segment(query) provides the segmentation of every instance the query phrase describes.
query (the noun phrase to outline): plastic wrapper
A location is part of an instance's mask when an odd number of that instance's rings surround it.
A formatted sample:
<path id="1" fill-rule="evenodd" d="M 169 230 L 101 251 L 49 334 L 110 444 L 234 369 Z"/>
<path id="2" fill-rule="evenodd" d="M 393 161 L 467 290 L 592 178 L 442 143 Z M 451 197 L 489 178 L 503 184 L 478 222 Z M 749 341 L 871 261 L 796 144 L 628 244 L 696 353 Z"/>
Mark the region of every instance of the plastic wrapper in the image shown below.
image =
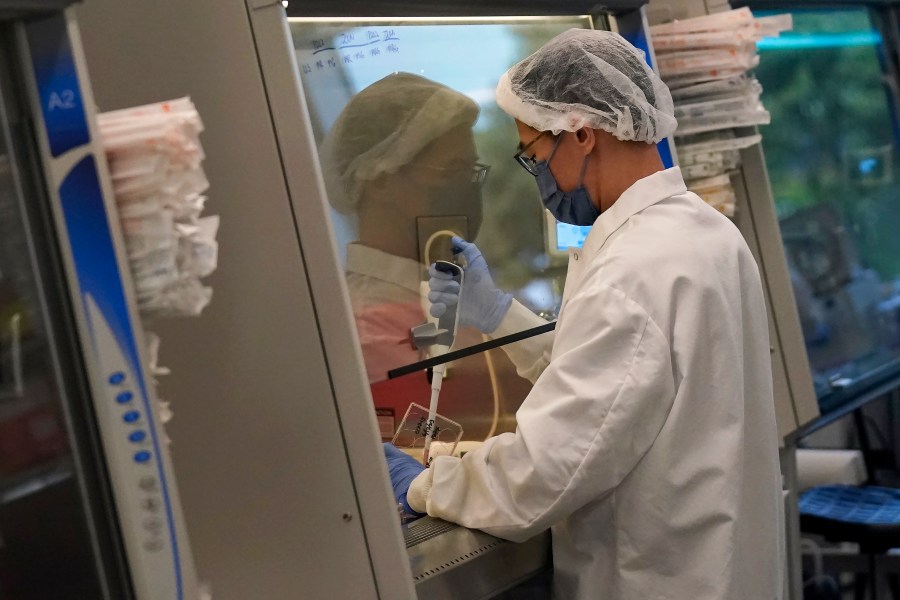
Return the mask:
<path id="1" fill-rule="evenodd" d="M 102 114 L 97 118 L 105 149 L 122 231 L 136 293 L 137 302 L 143 316 L 197 316 L 211 300 L 212 290 L 201 283 L 200 279 L 212 273 L 217 265 L 218 246 L 216 240 L 219 223 L 218 216 L 201 217 L 209 184 L 200 164 L 205 156 L 198 136 L 203 129 L 199 116 L 188 98 Z M 168 374 L 169 370 L 158 364 L 160 338 L 147 331 L 148 370 L 153 378 Z M 159 421 L 163 424 L 169 423 L 173 415 L 170 403 L 158 398 L 154 401 Z M 166 445 L 170 442 L 163 427 L 162 436 Z"/>
<path id="2" fill-rule="evenodd" d="M 740 163 L 740 156 L 738 151 L 732 150 L 680 155 L 680 165 L 683 167 L 706 164 L 723 172 L 729 169 L 736 168 Z"/>
<path id="3" fill-rule="evenodd" d="M 145 331 L 145 336 L 147 352 L 147 361 L 150 374 L 154 377 L 164 376 L 171 373 L 170 369 L 159 365 L 159 354 L 161 343 L 160 337 L 152 331 Z"/>
<path id="4" fill-rule="evenodd" d="M 100 114 L 98 121 L 104 145 L 140 310 L 144 316 L 190 316 L 199 314 L 211 299 L 211 290 L 199 281 L 213 272 L 217 265 L 218 246 L 216 240 L 219 217 L 201 217 L 209 184 L 201 165 L 205 155 L 199 139 L 203 126 L 198 113 L 188 97 L 177 100 Z"/>
<path id="5" fill-rule="evenodd" d="M 688 180 L 687 185 L 688 189 L 698 195 L 706 202 L 727 216 L 733 217 L 735 213 L 736 202 L 736 198 L 730 177 L 726 174 L 700 179 Z"/>
<path id="6" fill-rule="evenodd" d="M 727 175 L 720 175 L 718 176 L 694 180 L 690 181 L 690 190 L 698 194 L 702 191 L 705 192 L 716 191 L 720 189 L 731 189 L 731 178 Z"/>
<path id="7" fill-rule="evenodd" d="M 729 217 L 734 217 L 736 210 L 736 197 L 732 188 L 712 191 L 695 192 L 708 204 L 723 214 Z"/>
<path id="8" fill-rule="evenodd" d="M 755 21 L 761 37 L 775 37 L 786 31 L 793 30 L 793 22 L 791 13 L 782 14 L 763 17 L 756 17 Z"/>
<path id="9" fill-rule="evenodd" d="M 760 102 L 758 93 L 750 93 L 717 98 L 698 102 L 680 103 L 675 107 L 675 115 L 678 120 L 687 119 L 696 119 L 713 118 L 739 112 L 765 110 Z"/>
<path id="10" fill-rule="evenodd" d="M 724 49 L 693 50 L 682 52 L 661 54 L 656 57 L 661 76 L 665 80 L 676 77 L 721 70 L 732 70 L 742 72 L 757 66 L 759 59 L 755 49 L 755 44 L 748 47 Z"/>
<path id="11" fill-rule="evenodd" d="M 749 44 L 753 44 L 758 38 L 758 30 L 752 27 L 748 27 L 733 31 L 700 32 L 684 34 L 654 35 L 653 39 L 654 49 L 658 52 L 683 51 L 689 49 L 716 48 L 739 48 Z"/>
<path id="12" fill-rule="evenodd" d="M 724 172 L 724 169 L 720 169 L 713 165 L 705 163 L 690 165 L 681 167 L 682 174 L 686 180 L 713 176 Z"/>
<path id="13" fill-rule="evenodd" d="M 730 151 L 707 153 L 696 155 L 688 155 L 682 158 L 681 167 L 683 174 L 686 179 L 708 178 L 726 173 L 737 168 L 740 164 L 740 153 L 734 149 Z"/>
<path id="14" fill-rule="evenodd" d="M 749 8 L 746 7 L 703 16 L 652 26 L 650 30 L 652 36 L 662 35 L 682 34 L 696 32 L 710 32 L 734 30 L 753 26 L 754 18 Z"/>
<path id="15" fill-rule="evenodd" d="M 128 256 L 139 300 L 143 297 L 174 283 L 179 280 L 179 273 L 176 262 L 176 252 L 171 248 L 161 248 L 136 256 Z"/>
<path id="16" fill-rule="evenodd" d="M 754 93 L 758 96 L 762 93 L 762 85 L 756 80 L 743 75 L 737 77 L 698 83 L 679 88 L 672 91 L 673 100 L 678 104 L 703 99 L 707 100 L 739 94 L 746 95 Z"/>
<path id="17" fill-rule="evenodd" d="M 161 344 L 161 340 L 159 336 L 151 331 L 145 331 L 145 341 L 147 364 L 147 368 L 155 383 L 158 377 L 170 374 L 170 370 L 159 365 L 159 352 Z M 168 423 L 174 416 L 169 402 L 163 400 L 157 397 L 154 401 L 159 421 L 164 425 Z M 163 428 L 162 431 L 163 441 L 168 445 L 171 441 Z"/>
<path id="18" fill-rule="evenodd" d="M 149 294 L 142 297 L 139 289 L 139 304 L 143 312 L 163 317 L 170 316 L 198 316 L 209 303 L 212 297 L 212 288 L 203 285 L 198 279 L 189 277 L 171 282 L 164 286 L 155 289 Z"/>
<path id="19" fill-rule="evenodd" d="M 790 15 L 755 18 L 748 8 L 732 10 L 651 27 L 651 37 L 660 71 L 672 94 L 678 126 L 675 133 L 679 163 L 688 188 L 717 210 L 730 217 L 734 215 L 736 198 L 728 173 L 740 166 L 741 150 L 761 141 L 760 134 L 736 136 L 733 128 L 768 124 L 771 118 L 761 101 L 762 86 L 747 72 L 759 64 L 756 42 L 765 37 L 776 35 L 793 27 Z"/>
<path id="20" fill-rule="evenodd" d="M 690 20 L 658 26 L 661 29 L 651 28 L 654 48 L 657 52 L 679 51 L 687 49 L 720 48 L 735 48 L 754 43 L 765 37 L 774 37 L 785 31 L 791 30 L 793 26 L 791 14 L 787 14 L 764 17 L 755 17 L 748 23 L 743 22 L 743 12 L 739 22 L 744 24 L 728 23 L 722 29 L 713 29 L 685 31 L 666 31 L 665 26 L 670 25 L 685 28 L 697 27 Z"/>
<path id="21" fill-rule="evenodd" d="M 677 150 L 680 159 L 699 154 L 729 151 L 738 151 L 761 142 L 762 136 L 758 134 L 738 137 L 730 130 L 720 131 L 692 136 L 686 136 L 680 139 Z"/>
<path id="22" fill-rule="evenodd" d="M 685 118 L 675 133 L 676 137 L 697 133 L 722 129 L 763 125 L 769 124 L 771 120 L 770 114 L 764 110 L 757 110 L 729 114 L 710 116 L 695 120 Z"/>
<path id="23" fill-rule="evenodd" d="M 671 90 L 677 90 L 685 87 L 697 85 L 697 84 L 731 79 L 745 75 L 746 69 L 737 67 L 724 69 L 717 68 L 698 71 L 677 75 L 671 75 L 663 79 Z"/>

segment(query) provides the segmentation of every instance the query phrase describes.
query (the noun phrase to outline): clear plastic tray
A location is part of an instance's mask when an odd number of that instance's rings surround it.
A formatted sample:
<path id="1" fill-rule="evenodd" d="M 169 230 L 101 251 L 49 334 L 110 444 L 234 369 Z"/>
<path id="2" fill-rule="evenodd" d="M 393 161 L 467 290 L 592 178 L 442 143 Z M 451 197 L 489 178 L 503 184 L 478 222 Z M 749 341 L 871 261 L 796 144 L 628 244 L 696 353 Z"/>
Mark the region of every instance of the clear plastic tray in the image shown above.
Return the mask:
<path id="1" fill-rule="evenodd" d="M 432 461 L 435 456 L 446 455 L 453 455 L 457 445 L 463 434 L 461 425 L 438 414 L 433 420 L 429 420 L 429 409 L 415 403 L 411 403 L 398 428 L 392 442 L 397 447 L 414 456 L 425 463 L 424 454 L 426 438 L 430 436 L 431 440 L 429 451 L 428 464 Z"/>

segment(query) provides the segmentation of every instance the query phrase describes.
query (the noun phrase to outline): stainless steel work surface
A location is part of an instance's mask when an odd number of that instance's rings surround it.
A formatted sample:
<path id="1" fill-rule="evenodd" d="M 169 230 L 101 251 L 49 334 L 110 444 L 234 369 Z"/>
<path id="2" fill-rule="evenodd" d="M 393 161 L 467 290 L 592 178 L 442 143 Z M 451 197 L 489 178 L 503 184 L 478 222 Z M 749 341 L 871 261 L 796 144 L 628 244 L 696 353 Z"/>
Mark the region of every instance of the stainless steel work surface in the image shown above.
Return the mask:
<path id="1" fill-rule="evenodd" d="M 432 600 L 464 598 L 474 600 L 490 598 L 551 567 L 550 540 L 549 530 L 523 543 L 515 543 L 500 539 L 480 531 L 467 529 L 438 519 L 425 517 L 405 526 L 404 533 L 417 595 Z"/>

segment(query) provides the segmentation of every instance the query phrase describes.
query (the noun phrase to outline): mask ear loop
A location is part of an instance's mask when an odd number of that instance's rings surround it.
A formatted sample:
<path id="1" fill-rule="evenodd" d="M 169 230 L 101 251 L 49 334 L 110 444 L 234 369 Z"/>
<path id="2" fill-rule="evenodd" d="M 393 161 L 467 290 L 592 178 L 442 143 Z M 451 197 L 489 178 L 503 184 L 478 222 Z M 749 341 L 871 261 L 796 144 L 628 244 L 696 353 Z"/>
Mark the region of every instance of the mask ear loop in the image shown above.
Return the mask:
<path id="1" fill-rule="evenodd" d="M 546 161 L 547 166 L 549 167 L 551 161 L 555 154 L 557 149 L 561 142 L 563 135 L 566 132 L 562 131 L 559 135 Z"/>

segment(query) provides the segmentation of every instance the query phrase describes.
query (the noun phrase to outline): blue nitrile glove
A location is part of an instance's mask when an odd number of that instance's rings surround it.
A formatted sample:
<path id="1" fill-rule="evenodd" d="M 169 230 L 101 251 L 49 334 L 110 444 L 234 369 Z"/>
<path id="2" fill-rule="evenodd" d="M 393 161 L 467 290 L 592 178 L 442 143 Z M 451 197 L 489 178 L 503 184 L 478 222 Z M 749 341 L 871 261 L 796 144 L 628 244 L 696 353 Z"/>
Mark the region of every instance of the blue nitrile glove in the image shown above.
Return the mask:
<path id="1" fill-rule="evenodd" d="M 421 463 L 395 447 L 393 444 L 387 442 L 383 444 L 394 495 L 406 513 L 423 517 L 423 513 L 419 513 L 411 509 L 406 499 L 410 484 L 425 469 Z"/>
<path id="2" fill-rule="evenodd" d="M 462 298 L 460 302 L 459 284 L 453 280 L 450 274 L 438 270 L 433 263 L 429 268 L 429 299 L 431 303 L 430 314 L 437 318 L 444 314 L 449 306 L 459 303 L 459 324 L 465 326 L 474 326 L 484 333 L 492 333 L 499 325 L 512 304 L 512 295 L 499 290 L 494 283 L 485 260 L 477 246 L 454 235 L 452 239 L 452 250 L 454 254 L 462 254 L 466 261 L 464 272 Z"/>

